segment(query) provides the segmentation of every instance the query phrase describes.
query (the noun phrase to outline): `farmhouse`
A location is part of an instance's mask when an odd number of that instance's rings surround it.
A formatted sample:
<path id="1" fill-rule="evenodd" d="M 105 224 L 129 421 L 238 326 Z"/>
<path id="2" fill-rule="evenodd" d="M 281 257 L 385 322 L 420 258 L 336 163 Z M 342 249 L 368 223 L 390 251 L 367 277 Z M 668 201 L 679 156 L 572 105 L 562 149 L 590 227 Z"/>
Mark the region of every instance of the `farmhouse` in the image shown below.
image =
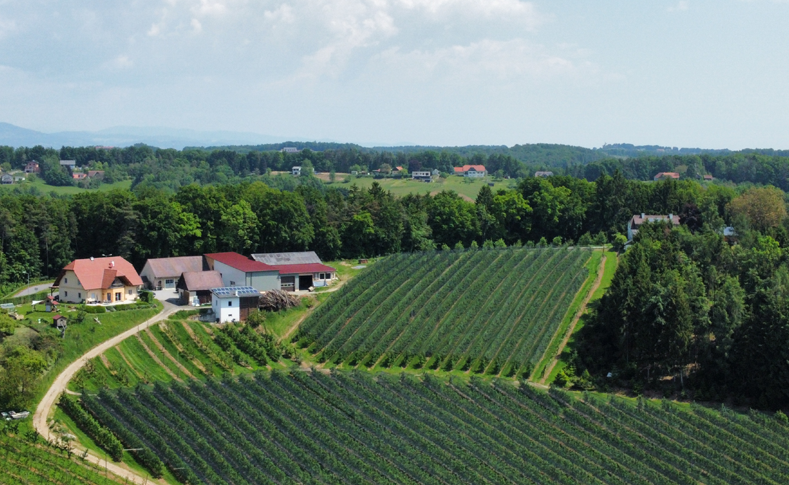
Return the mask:
<path id="1" fill-rule="evenodd" d="M 184 257 L 158 258 L 147 260 L 140 274 L 145 287 L 152 290 L 172 289 L 176 289 L 176 284 L 183 273 L 188 272 L 198 272 L 203 270 L 203 257 L 199 256 L 186 256 Z"/>
<path id="2" fill-rule="evenodd" d="M 280 150 L 283 153 L 300 153 L 298 152 L 302 151 L 295 147 L 285 147 Z"/>
<path id="3" fill-rule="evenodd" d="M 430 171 L 413 171 L 412 174 L 412 179 L 427 182 L 432 182 L 432 172 Z"/>
<path id="4" fill-rule="evenodd" d="M 215 270 L 220 273 L 224 287 L 231 287 L 250 286 L 259 291 L 264 291 L 276 289 L 280 289 L 279 273 L 277 269 L 258 261 L 252 260 L 240 254 L 232 252 L 204 254 L 205 262 L 203 269 Z"/>
<path id="5" fill-rule="evenodd" d="M 5 184 L 13 184 L 14 180 L 13 176 L 12 176 L 8 174 L 4 174 L 0 179 L 0 183 Z"/>
<path id="6" fill-rule="evenodd" d="M 292 172 L 291 172 L 293 176 L 299 176 L 301 173 L 302 166 L 293 166 L 292 168 Z"/>
<path id="7" fill-rule="evenodd" d="M 217 271 L 192 271 L 184 272 L 180 277 L 175 287 L 180 293 L 181 303 L 196 306 L 211 303 L 211 289 L 223 286 L 221 274 Z"/>
<path id="8" fill-rule="evenodd" d="M 323 264 L 315 252 L 310 251 L 306 252 L 270 253 L 253 254 L 252 258 L 256 261 L 264 264 L 279 271 L 280 279 L 280 288 L 284 291 L 305 291 L 311 287 L 328 286 L 329 282 L 335 278 L 336 270 Z"/>
<path id="9" fill-rule="evenodd" d="M 553 176 L 553 172 L 551 171 L 538 171 L 533 175 L 536 177 L 549 177 Z"/>
<path id="10" fill-rule="evenodd" d="M 642 214 L 633 215 L 628 224 L 627 231 L 627 235 L 628 241 L 632 241 L 642 224 L 661 221 L 670 222 L 677 227 L 680 223 L 680 219 L 678 215 L 671 214 L 665 215 L 647 215 L 643 213 Z"/>
<path id="11" fill-rule="evenodd" d="M 714 177 L 712 175 L 706 174 L 708 175 L 704 175 L 703 178 L 706 181 L 710 181 L 714 180 Z"/>
<path id="12" fill-rule="evenodd" d="M 39 162 L 35 161 L 31 161 L 26 163 L 25 170 L 24 168 L 25 173 L 39 173 L 40 169 Z"/>
<path id="13" fill-rule="evenodd" d="M 660 172 L 654 176 L 653 180 L 656 181 L 667 179 L 678 179 L 680 178 L 680 174 L 676 172 Z"/>
<path id="14" fill-rule="evenodd" d="M 259 291 L 252 287 L 248 286 L 242 286 L 240 287 L 227 287 L 213 288 L 211 291 L 211 299 L 212 309 L 217 322 L 221 323 L 246 320 L 251 310 L 258 308 L 260 296 Z"/>
<path id="15" fill-rule="evenodd" d="M 102 258 L 78 259 L 65 266 L 53 284 L 52 289 L 59 289 L 60 302 L 78 303 L 84 301 L 89 302 L 102 302 L 106 303 L 136 300 L 143 281 L 130 263 L 121 257 L 104 257 Z"/>
<path id="16" fill-rule="evenodd" d="M 79 172 L 81 173 L 76 173 L 72 174 L 72 178 L 76 180 L 81 180 L 87 178 L 87 174 L 85 173 L 83 173 Z"/>
<path id="17" fill-rule="evenodd" d="M 454 174 L 466 177 L 473 178 L 477 178 L 486 176 L 487 172 L 486 168 L 482 165 L 465 165 L 461 167 L 454 167 Z"/>

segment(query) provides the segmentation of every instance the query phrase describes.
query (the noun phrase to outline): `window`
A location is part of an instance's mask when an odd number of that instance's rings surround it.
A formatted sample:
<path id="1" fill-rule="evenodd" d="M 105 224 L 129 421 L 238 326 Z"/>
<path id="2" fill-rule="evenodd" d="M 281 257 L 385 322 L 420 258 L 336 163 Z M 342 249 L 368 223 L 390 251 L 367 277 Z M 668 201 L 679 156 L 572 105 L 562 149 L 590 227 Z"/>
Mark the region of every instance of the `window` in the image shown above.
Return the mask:
<path id="1" fill-rule="evenodd" d="M 65 298 L 66 297 L 68 297 L 68 293 L 66 290 L 64 293 Z"/>
<path id="2" fill-rule="evenodd" d="M 133 293 L 133 291 L 131 288 L 127 290 L 127 294 L 130 295 L 134 294 Z"/>
<path id="3" fill-rule="evenodd" d="M 68 278 L 64 278 L 64 283 L 67 284 L 68 284 Z"/>
<path id="4" fill-rule="evenodd" d="M 81 292 L 78 293 L 78 298 L 82 299 L 80 298 L 83 298 L 81 296 Z"/>
<path id="5" fill-rule="evenodd" d="M 233 287 L 237 284 L 233 281 L 230 281 L 229 283 L 231 287 Z"/>
<path id="6" fill-rule="evenodd" d="M 232 300 L 228 301 L 228 306 L 231 307 L 232 305 Z"/>

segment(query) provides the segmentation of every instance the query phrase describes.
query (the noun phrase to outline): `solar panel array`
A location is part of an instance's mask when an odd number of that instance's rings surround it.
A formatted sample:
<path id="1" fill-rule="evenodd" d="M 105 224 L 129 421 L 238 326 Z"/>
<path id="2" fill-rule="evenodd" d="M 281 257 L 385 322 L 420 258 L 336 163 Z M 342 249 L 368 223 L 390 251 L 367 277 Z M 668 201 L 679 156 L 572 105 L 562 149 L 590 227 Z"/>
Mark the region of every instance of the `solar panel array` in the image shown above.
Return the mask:
<path id="1" fill-rule="evenodd" d="M 259 291 L 253 287 L 249 286 L 243 286 L 239 287 L 227 287 L 217 288 L 211 289 L 212 293 L 220 297 L 224 297 L 237 296 L 242 297 L 257 296 L 261 295 Z"/>

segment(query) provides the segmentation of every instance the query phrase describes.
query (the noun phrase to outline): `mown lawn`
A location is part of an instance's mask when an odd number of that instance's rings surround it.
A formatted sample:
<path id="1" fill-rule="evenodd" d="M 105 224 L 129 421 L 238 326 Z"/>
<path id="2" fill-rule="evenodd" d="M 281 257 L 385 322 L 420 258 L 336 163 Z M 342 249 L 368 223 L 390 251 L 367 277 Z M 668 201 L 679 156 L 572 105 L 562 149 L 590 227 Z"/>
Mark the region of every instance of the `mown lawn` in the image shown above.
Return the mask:
<path id="1" fill-rule="evenodd" d="M 110 184 L 102 184 L 96 189 L 85 189 L 75 186 L 68 186 L 60 187 L 47 185 L 40 177 L 33 181 L 28 181 L 18 184 L 0 186 L 0 191 L 7 190 L 12 190 L 17 187 L 24 190 L 34 189 L 40 195 L 46 194 L 67 195 L 72 195 L 84 192 L 101 191 L 107 191 L 115 189 L 130 189 L 132 181 L 128 180 L 121 181 Z"/>
<path id="2" fill-rule="evenodd" d="M 346 174 L 337 174 L 336 182 L 327 184 L 329 187 L 344 188 L 349 188 L 354 184 L 365 189 L 371 187 L 373 182 L 378 182 L 384 190 L 390 191 L 397 196 L 403 196 L 409 194 L 421 194 L 436 193 L 443 190 L 452 190 L 470 200 L 474 200 L 482 187 L 490 183 L 495 184 L 491 188 L 494 192 L 499 189 L 506 189 L 515 184 L 514 180 L 493 181 L 493 177 L 485 177 L 481 179 L 469 179 L 451 174 L 447 179 L 441 178 L 431 183 L 420 182 L 409 179 L 395 179 L 391 178 L 377 179 L 370 177 L 353 177 L 350 182 L 344 182 Z"/>

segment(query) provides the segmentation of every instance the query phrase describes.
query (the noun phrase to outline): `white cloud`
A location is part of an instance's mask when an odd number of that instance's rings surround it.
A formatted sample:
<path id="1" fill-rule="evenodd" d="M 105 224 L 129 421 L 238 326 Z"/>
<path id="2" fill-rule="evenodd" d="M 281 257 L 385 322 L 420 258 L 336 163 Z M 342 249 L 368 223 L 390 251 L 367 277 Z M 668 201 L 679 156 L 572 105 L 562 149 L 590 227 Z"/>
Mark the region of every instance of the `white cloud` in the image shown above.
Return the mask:
<path id="1" fill-rule="evenodd" d="M 685 0 L 681 0 L 675 5 L 671 6 L 667 8 L 667 11 L 671 12 L 675 12 L 686 11 L 689 9 L 689 5 L 687 1 Z"/>
<path id="2" fill-rule="evenodd" d="M 191 24 L 193 31 L 193 32 L 198 33 L 202 32 L 202 25 L 201 23 L 198 19 L 194 18 L 191 20 Z"/>
<path id="3" fill-rule="evenodd" d="M 134 66 L 134 62 L 126 55 L 119 55 L 110 61 L 104 64 L 105 66 L 111 69 L 116 70 L 120 70 L 129 69 Z"/>

